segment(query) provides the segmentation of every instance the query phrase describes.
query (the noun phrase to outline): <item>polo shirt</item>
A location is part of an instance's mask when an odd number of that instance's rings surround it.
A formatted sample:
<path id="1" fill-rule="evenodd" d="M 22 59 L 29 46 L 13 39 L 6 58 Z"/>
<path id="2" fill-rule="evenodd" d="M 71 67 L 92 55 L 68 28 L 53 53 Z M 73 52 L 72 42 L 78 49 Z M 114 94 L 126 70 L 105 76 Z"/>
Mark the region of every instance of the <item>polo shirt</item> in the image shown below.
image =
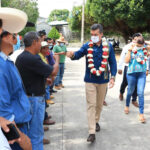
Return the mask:
<path id="1" fill-rule="evenodd" d="M 67 52 L 66 45 L 62 46 L 58 45 L 55 45 L 53 49 L 54 53 Z M 64 55 L 60 55 L 60 58 L 59 63 L 64 63 L 65 61 L 66 56 Z"/>

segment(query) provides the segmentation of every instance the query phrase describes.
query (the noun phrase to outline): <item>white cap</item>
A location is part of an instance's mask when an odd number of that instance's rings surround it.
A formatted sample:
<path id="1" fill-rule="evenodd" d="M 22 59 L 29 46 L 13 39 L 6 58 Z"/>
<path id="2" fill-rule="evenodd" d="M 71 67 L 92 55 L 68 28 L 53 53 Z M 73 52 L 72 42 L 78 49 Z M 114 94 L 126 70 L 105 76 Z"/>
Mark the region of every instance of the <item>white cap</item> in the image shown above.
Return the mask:
<path id="1" fill-rule="evenodd" d="M 14 8 L 1 7 L 0 10 L 0 19 L 2 19 L 2 29 L 3 29 L 11 33 L 17 33 L 21 31 L 26 25 L 28 18 L 25 12 L 22 11 Z"/>
<path id="2" fill-rule="evenodd" d="M 46 41 L 42 41 L 41 43 L 41 47 L 45 47 L 50 45 L 46 42 Z"/>

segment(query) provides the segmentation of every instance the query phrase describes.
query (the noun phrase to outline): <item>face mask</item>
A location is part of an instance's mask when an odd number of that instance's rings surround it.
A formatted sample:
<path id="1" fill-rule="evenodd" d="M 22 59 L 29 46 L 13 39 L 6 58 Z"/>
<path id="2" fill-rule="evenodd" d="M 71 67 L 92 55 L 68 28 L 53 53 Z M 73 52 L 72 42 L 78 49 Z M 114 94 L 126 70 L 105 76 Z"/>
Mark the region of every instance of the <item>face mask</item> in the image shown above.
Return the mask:
<path id="1" fill-rule="evenodd" d="M 47 56 L 51 54 L 50 53 L 48 50 L 46 53 Z"/>
<path id="2" fill-rule="evenodd" d="M 64 43 L 60 43 L 61 48 L 63 45 L 64 47 Z"/>
<path id="3" fill-rule="evenodd" d="M 50 45 L 49 47 L 50 51 L 53 47 L 53 45 Z"/>
<path id="4" fill-rule="evenodd" d="M 93 43 L 98 43 L 100 41 L 99 36 L 91 36 L 91 39 Z"/>
<path id="5" fill-rule="evenodd" d="M 143 47 L 143 46 L 140 47 L 136 46 L 135 45 L 135 49 L 139 50 L 144 48 Z"/>

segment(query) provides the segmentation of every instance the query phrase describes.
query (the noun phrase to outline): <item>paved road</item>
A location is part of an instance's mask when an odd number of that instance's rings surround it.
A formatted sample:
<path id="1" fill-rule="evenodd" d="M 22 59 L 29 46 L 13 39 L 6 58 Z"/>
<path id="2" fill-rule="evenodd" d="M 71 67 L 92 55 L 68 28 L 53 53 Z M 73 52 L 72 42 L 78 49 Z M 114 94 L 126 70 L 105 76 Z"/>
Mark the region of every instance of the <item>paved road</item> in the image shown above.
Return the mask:
<path id="1" fill-rule="evenodd" d="M 147 83 L 145 93 L 145 116 L 147 120 L 146 124 L 140 124 L 137 117 L 138 113 L 138 109 L 131 104 L 130 111 L 130 115 L 125 115 L 124 112 L 125 101 L 120 102 L 118 98 L 119 92 L 119 88 L 122 78 L 123 77 L 118 75 L 116 79 L 116 83 L 114 88 L 109 90 L 106 99 L 108 106 L 103 108 L 102 116 L 100 122 L 101 128 L 101 132 L 96 134 L 96 142 L 92 144 L 88 144 L 86 141 L 88 134 L 87 118 L 86 109 L 86 105 L 84 83 L 83 81 L 85 64 L 84 58 L 78 61 L 72 61 L 67 58 L 66 64 L 66 68 L 65 72 L 64 81 L 65 88 L 57 93 L 55 96 L 55 104 L 50 106 L 48 109 L 49 114 L 51 114 L 56 122 L 56 125 L 50 127 L 50 131 L 45 133 L 45 137 L 51 139 L 51 144 L 46 146 L 45 145 L 45 150 L 150 150 L 150 103 L 150 75 L 147 79 Z"/>

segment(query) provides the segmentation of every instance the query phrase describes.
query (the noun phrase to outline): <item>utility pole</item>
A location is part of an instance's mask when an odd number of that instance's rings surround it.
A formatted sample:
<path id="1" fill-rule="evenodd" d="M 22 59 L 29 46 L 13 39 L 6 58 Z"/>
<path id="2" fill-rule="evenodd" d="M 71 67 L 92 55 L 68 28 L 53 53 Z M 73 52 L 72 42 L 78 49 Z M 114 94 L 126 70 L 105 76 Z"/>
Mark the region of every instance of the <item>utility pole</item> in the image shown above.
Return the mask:
<path id="1" fill-rule="evenodd" d="M 83 45 L 84 41 L 84 14 L 85 4 L 85 0 L 83 0 L 82 9 L 82 20 L 81 33 L 81 42 Z"/>

